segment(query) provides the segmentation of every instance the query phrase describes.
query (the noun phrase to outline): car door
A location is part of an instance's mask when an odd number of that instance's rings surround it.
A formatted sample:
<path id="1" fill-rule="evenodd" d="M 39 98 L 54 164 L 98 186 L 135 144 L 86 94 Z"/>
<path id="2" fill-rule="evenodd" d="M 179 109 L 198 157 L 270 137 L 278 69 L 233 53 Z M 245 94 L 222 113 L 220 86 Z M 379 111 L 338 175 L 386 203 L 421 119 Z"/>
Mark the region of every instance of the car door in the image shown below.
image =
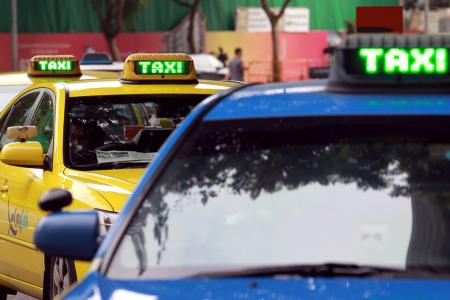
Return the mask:
<path id="1" fill-rule="evenodd" d="M 45 190 L 46 183 L 51 182 L 52 173 L 42 168 L 19 167 L 4 164 L 0 162 L 1 221 L 0 234 L 4 244 L 0 258 L 0 271 L 10 277 L 35 286 L 42 286 L 42 278 L 44 271 L 44 264 L 43 255 L 35 249 L 33 242 L 34 230 L 43 214 L 38 207 L 38 199 Z M 46 154 L 52 143 L 53 134 L 54 106 L 55 97 L 50 90 L 40 90 L 34 102 L 30 99 L 32 94 L 26 95 L 12 108 L 2 129 L 2 134 L 0 138 L 2 147 L 11 141 L 5 135 L 7 127 L 19 125 L 35 125 L 38 129 L 38 137 L 31 140 L 40 141 Z"/>

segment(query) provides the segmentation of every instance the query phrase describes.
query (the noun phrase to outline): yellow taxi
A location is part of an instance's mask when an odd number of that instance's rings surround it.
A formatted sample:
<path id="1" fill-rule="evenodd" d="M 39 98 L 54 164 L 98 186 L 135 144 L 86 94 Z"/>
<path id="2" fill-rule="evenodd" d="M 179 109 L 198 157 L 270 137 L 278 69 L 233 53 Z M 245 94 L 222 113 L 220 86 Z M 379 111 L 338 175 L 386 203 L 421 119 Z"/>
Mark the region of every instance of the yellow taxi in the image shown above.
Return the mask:
<path id="1" fill-rule="evenodd" d="M 38 251 L 32 241 L 35 228 L 45 213 L 39 209 L 38 200 L 44 192 L 54 188 L 64 188 L 71 192 L 74 200 L 68 209 L 95 209 L 99 212 L 102 229 L 106 231 L 133 189 L 148 163 L 152 161 L 162 143 L 190 111 L 196 105 L 207 96 L 232 87 L 237 83 L 198 80 L 192 59 L 186 54 L 133 54 L 127 58 L 121 78 L 117 80 L 100 80 L 69 82 L 47 82 L 36 83 L 25 89 L 8 104 L 0 120 L 0 289 L 7 292 L 19 291 L 37 298 L 51 298 L 58 295 L 72 283 L 82 278 L 89 264 L 56 257 L 46 257 Z M 47 72 L 43 67 L 45 59 L 35 61 L 40 74 Z M 67 76 L 71 71 L 61 71 L 61 75 Z"/>
<path id="2" fill-rule="evenodd" d="M 34 67 L 37 60 L 41 61 L 45 60 L 49 63 L 54 62 L 50 68 L 58 69 L 58 61 L 76 61 L 75 57 L 71 55 L 48 55 L 46 56 L 36 56 L 30 59 L 27 72 L 16 72 L 0 73 L 0 112 L 20 91 L 34 83 L 54 81 L 73 81 L 99 79 L 115 79 L 119 78 L 118 74 L 113 72 L 85 70 L 73 70 L 65 75 L 60 75 L 56 72 L 48 72 L 39 74 L 38 70 Z M 74 68 L 76 68 L 78 64 L 74 64 Z"/>

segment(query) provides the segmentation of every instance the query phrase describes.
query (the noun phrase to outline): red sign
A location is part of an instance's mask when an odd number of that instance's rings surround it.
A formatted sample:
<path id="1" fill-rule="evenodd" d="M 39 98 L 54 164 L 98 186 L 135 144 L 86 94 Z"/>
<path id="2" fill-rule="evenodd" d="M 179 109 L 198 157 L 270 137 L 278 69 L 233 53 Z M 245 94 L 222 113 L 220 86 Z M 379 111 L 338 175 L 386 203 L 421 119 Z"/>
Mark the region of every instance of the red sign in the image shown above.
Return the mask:
<path id="1" fill-rule="evenodd" d="M 368 6 L 366 7 L 356 7 L 356 25 L 358 33 L 403 33 L 403 7 L 399 6 Z"/>
<path id="2" fill-rule="evenodd" d="M 12 52 L 11 39 L 11 35 L 7 33 L 0 33 L 0 43 L 1 47 L 0 56 L 0 72 L 10 71 L 12 68 Z"/>

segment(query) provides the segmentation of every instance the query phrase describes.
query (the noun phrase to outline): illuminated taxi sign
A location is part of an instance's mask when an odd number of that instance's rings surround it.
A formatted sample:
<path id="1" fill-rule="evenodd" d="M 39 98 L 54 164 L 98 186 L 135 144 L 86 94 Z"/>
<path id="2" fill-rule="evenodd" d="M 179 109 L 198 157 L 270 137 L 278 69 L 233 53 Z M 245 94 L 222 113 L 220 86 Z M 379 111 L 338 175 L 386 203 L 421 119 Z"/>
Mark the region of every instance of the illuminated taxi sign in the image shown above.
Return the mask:
<path id="1" fill-rule="evenodd" d="M 197 80 L 196 74 L 192 58 L 186 54 L 178 53 L 150 54 L 152 53 L 141 53 L 139 54 L 133 54 L 128 57 L 125 62 L 122 80 L 126 82 L 134 82 L 157 81 L 161 83 L 177 81 L 184 82 L 192 82 Z"/>
<path id="2" fill-rule="evenodd" d="M 50 76 L 81 76 L 81 73 L 78 60 L 74 56 L 70 55 L 57 55 L 55 56 L 34 56 L 30 61 L 28 71 L 29 76 Z"/>
<path id="3" fill-rule="evenodd" d="M 52 71 L 56 72 L 65 71 L 73 71 L 74 65 L 73 61 L 65 60 L 56 61 L 50 60 L 43 60 L 39 61 L 35 61 L 35 70 L 40 71 Z"/>
<path id="4" fill-rule="evenodd" d="M 379 86 L 393 88 L 401 88 L 405 86 L 415 89 L 432 86 L 450 90 L 450 71 L 449 67 L 450 59 L 450 36 L 438 35 L 365 34 L 350 35 L 335 51 L 328 82 L 328 88 L 337 88 L 348 87 L 365 89 L 370 87 Z"/>
<path id="5" fill-rule="evenodd" d="M 386 49 L 380 48 L 361 48 L 358 52 L 358 59 L 361 65 L 362 72 L 366 74 L 445 74 L 448 72 L 448 49 L 444 48 L 390 48 Z"/>
<path id="6" fill-rule="evenodd" d="M 187 61 L 137 61 L 135 64 L 135 70 L 136 74 L 145 75 L 159 75 L 157 74 L 172 75 L 179 74 L 184 75 L 189 74 L 189 65 Z"/>

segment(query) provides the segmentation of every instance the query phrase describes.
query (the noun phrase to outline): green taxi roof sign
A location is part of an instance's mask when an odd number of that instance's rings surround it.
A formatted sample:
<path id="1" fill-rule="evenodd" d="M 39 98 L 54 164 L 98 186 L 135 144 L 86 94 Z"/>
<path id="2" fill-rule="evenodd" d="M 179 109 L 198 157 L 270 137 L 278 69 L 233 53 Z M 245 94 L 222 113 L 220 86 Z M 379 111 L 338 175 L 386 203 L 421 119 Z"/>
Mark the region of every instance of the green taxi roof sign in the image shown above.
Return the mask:
<path id="1" fill-rule="evenodd" d="M 334 88 L 346 86 L 351 87 L 387 86 L 394 87 L 408 86 L 412 87 L 439 86 L 449 89 L 450 85 L 450 70 L 449 66 L 450 58 L 450 37 L 441 35 L 423 35 L 371 34 L 369 35 L 352 35 L 336 50 L 329 77 L 329 87 Z"/>
<path id="2" fill-rule="evenodd" d="M 57 61 L 51 60 L 41 60 L 35 62 L 35 69 L 38 71 L 50 71 L 54 72 L 65 71 L 71 71 L 74 69 L 74 65 L 73 61 L 67 60 L 61 60 Z"/>
<path id="3" fill-rule="evenodd" d="M 157 60 L 153 61 L 149 60 L 147 61 L 137 61 L 135 64 L 135 73 L 141 75 L 160 75 L 158 74 L 167 75 L 184 75 L 189 74 L 188 61 L 177 61 L 173 60 L 167 61 Z"/>
<path id="4" fill-rule="evenodd" d="M 173 82 L 188 83 L 197 82 L 197 77 L 192 58 L 189 55 L 181 53 L 137 53 L 131 55 L 125 60 L 124 71 L 121 78 L 123 82 L 134 83 L 141 82 L 175 83 Z"/>
<path id="5" fill-rule="evenodd" d="M 448 49 L 444 48 L 434 48 L 429 47 L 425 48 L 362 48 L 358 50 L 357 57 L 361 66 L 363 73 L 368 74 L 446 74 L 448 71 Z"/>
<path id="6" fill-rule="evenodd" d="M 28 71 L 28 75 L 34 77 L 44 77 L 63 76 L 67 77 L 76 76 L 82 76 L 78 60 L 72 55 L 39 55 L 31 58 L 29 64 Z"/>

